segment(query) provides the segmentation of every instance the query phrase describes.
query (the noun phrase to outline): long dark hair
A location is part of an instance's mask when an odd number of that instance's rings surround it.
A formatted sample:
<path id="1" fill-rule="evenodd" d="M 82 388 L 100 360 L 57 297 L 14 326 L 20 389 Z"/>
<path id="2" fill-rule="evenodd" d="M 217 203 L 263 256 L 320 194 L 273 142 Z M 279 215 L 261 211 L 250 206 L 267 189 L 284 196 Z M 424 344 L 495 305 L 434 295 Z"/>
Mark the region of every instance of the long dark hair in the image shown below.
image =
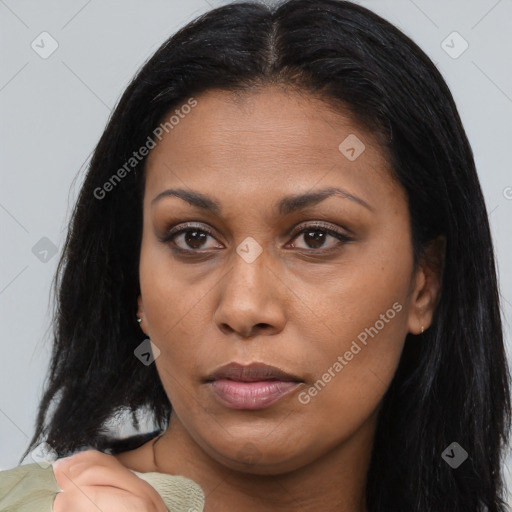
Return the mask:
<path id="1" fill-rule="evenodd" d="M 428 242 L 443 234 L 447 241 L 441 297 L 431 327 L 421 336 L 408 335 L 399 367 L 383 400 L 367 482 L 367 504 L 370 512 L 504 512 L 501 463 L 510 425 L 509 373 L 504 350 L 494 256 L 486 210 L 470 146 L 450 92 L 436 67 L 416 44 L 385 20 L 357 4 L 335 0 L 289 0 L 271 8 L 257 3 L 239 3 L 218 8 L 196 19 L 163 44 L 138 73 L 121 98 L 95 150 L 74 211 L 55 282 L 57 293 L 53 355 L 46 389 L 39 408 L 36 431 L 29 449 L 44 439 L 61 457 L 86 446 L 105 450 L 109 445 L 104 423 L 122 410 L 149 409 L 157 429 L 165 429 L 172 408 L 153 365 L 145 366 L 132 354 L 144 337 L 136 322 L 145 158 L 125 166 L 169 113 L 211 88 L 233 91 L 280 84 L 320 97 L 334 107 L 343 108 L 381 140 L 397 178 L 407 193 L 411 217 L 415 261 Z M 443 460 L 442 453 L 455 441 L 468 452 L 468 459 L 455 470 Z M 126 171 L 119 181 L 111 178 L 123 166 Z"/>

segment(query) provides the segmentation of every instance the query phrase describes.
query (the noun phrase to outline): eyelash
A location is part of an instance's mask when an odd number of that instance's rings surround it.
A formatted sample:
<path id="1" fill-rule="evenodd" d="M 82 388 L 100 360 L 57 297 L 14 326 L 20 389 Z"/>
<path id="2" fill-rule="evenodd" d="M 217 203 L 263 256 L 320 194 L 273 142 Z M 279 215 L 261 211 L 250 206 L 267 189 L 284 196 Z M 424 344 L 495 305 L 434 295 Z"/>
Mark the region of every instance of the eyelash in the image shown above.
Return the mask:
<path id="1" fill-rule="evenodd" d="M 293 240 L 303 233 L 314 231 L 322 232 L 332 236 L 340 241 L 337 247 L 313 249 L 315 248 L 306 249 L 300 247 L 299 250 L 318 253 L 325 252 L 330 252 L 339 248 L 339 245 L 353 241 L 350 237 L 339 231 L 333 229 L 326 224 L 316 222 L 302 227 L 295 230 L 291 236 Z M 188 223 L 172 229 L 160 240 L 164 243 L 173 242 L 173 239 L 182 234 L 194 231 L 207 234 L 215 239 L 215 235 L 211 229 L 206 226 Z M 201 249 L 185 249 L 175 246 L 171 249 L 176 252 L 189 255 L 192 253 L 201 254 Z"/>

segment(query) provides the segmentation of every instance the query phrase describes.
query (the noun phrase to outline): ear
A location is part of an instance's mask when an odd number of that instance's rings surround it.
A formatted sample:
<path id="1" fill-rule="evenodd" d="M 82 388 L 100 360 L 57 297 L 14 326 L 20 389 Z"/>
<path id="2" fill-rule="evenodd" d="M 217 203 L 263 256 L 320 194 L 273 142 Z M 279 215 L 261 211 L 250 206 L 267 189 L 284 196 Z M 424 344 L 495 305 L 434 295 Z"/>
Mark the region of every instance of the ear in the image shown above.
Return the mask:
<path id="1" fill-rule="evenodd" d="M 409 312 L 408 327 L 409 332 L 413 334 L 419 334 L 430 326 L 436 307 L 439 302 L 441 293 L 446 246 L 446 237 L 440 236 L 427 244 L 421 257 L 414 275 L 411 296 Z"/>
<path id="2" fill-rule="evenodd" d="M 141 295 L 139 293 L 137 300 L 138 306 L 137 313 L 137 317 L 141 319 L 139 323 L 139 325 L 142 331 L 146 334 L 147 334 L 147 325 L 143 303 Z"/>

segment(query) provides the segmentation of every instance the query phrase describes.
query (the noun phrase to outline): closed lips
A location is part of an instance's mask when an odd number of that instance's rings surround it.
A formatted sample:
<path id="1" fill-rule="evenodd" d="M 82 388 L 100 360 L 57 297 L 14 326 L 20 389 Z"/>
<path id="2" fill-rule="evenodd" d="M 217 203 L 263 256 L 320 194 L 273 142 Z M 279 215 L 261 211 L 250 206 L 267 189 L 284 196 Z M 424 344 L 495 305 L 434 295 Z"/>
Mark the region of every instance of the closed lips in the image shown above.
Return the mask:
<path id="1" fill-rule="evenodd" d="M 244 366 L 237 363 L 231 363 L 212 373 L 205 382 L 209 384 L 217 400 L 225 407 L 237 410 L 257 410 L 269 407 L 291 393 L 303 381 L 296 376 L 288 373 L 276 367 L 259 363 Z"/>
<path id="2" fill-rule="evenodd" d="M 274 381 L 293 382 L 304 382 L 299 377 L 273 366 L 260 363 L 253 363 L 249 365 L 242 365 L 238 363 L 230 363 L 215 371 L 207 377 L 206 381 L 211 382 L 216 380 L 225 379 L 242 382 Z"/>

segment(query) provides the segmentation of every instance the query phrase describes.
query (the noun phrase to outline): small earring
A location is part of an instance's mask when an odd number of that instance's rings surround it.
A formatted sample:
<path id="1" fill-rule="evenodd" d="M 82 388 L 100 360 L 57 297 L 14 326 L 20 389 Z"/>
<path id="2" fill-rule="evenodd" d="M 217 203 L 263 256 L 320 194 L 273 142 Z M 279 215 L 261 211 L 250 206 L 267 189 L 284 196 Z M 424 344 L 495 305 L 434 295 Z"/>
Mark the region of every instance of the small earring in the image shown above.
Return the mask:
<path id="1" fill-rule="evenodd" d="M 424 331 L 424 327 L 422 324 L 421 329 L 421 330 L 422 335 Z"/>
<path id="2" fill-rule="evenodd" d="M 138 317 L 137 318 L 137 322 L 140 324 L 142 320 L 142 318 Z"/>

